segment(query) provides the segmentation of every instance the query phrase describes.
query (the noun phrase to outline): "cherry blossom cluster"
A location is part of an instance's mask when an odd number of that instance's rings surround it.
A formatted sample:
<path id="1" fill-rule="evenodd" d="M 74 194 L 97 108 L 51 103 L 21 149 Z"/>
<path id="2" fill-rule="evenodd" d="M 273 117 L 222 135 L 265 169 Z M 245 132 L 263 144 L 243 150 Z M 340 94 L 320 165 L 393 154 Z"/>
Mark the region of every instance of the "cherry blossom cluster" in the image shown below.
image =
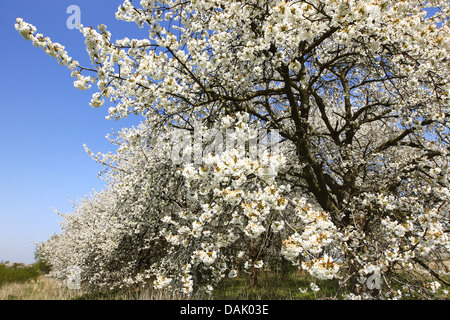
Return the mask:
<path id="1" fill-rule="evenodd" d="M 122 119 L 133 113 L 144 116 L 140 126 L 122 130 L 110 139 L 118 151 L 105 154 L 95 154 L 85 147 L 92 157 L 106 168 L 102 173 L 108 188 L 77 203 L 74 213 L 64 215 L 63 231 L 41 246 L 57 277 L 62 277 L 69 266 L 79 266 L 84 283 L 96 287 L 115 287 L 152 282 L 155 287 L 176 289 L 188 295 L 211 292 L 224 277 L 235 277 L 241 272 L 248 272 L 252 281 L 272 261 L 288 260 L 317 279 L 340 281 L 334 298 L 435 298 L 449 285 L 449 269 L 442 263 L 450 253 L 449 225 L 450 75 L 450 7 L 447 0 L 376 1 L 330 0 L 293 1 L 265 0 L 234 1 L 198 0 L 125 1 L 118 9 L 115 17 L 149 31 L 145 39 L 126 38 L 114 40 L 105 25 L 80 28 L 92 66 L 82 67 L 65 52 L 63 46 L 38 33 L 35 27 L 18 18 L 15 25 L 18 32 L 70 70 L 76 89 L 93 90 L 91 106 L 107 108 L 107 119 Z M 195 134 L 198 119 L 204 132 L 233 130 L 233 140 L 247 140 L 253 130 L 276 130 L 282 139 L 276 153 L 269 149 L 251 158 L 250 145 L 235 145 L 221 153 L 210 151 L 197 153 L 195 148 L 208 149 L 204 142 L 189 151 L 202 155 L 197 161 L 174 163 L 173 152 L 181 147 L 173 137 L 181 129 Z M 427 16 L 427 8 L 437 8 L 435 15 Z M 318 294 L 319 288 L 315 284 L 310 288 Z"/>

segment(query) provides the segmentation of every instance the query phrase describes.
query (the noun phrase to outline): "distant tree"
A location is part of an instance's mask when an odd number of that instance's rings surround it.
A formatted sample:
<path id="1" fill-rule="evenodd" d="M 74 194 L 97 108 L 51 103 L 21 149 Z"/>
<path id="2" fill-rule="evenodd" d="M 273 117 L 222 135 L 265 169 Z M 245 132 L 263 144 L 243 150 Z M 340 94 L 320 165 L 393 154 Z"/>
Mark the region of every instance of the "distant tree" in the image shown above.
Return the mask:
<path id="1" fill-rule="evenodd" d="M 46 261 L 44 257 L 44 255 L 39 248 L 40 247 L 37 247 L 34 254 L 34 260 L 35 258 L 34 266 L 40 274 L 48 274 L 51 270 L 50 265 Z"/>

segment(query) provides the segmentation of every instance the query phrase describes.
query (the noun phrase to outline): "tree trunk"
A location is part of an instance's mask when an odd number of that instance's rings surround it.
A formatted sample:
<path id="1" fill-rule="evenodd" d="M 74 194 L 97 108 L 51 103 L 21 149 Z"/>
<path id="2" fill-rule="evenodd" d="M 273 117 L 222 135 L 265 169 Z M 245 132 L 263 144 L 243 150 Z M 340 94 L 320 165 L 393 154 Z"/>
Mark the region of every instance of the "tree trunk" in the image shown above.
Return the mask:
<path id="1" fill-rule="evenodd" d="M 289 274 L 288 265 L 288 260 L 286 260 L 283 256 L 281 259 L 281 279 L 283 280 L 287 280 L 288 278 L 288 272 Z"/>
<path id="2" fill-rule="evenodd" d="M 251 269 L 250 280 L 249 287 L 251 288 L 255 288 L 259 287 L 258 278 L 258 273 L 259 269 L 252 266 Z"/>
<path id="3" fill-rule="evenodd" d="M 251 241 L 249 251 L 249 255 L 252 265 L 250 271 L 250 278 L 249 287 L 251 288 L 255 288 L 259 286 L 258 281 L 258 272 L 259 270 L 254 265 L 258 257 L 258 249 L 255 245 L 254 241 Z"/>

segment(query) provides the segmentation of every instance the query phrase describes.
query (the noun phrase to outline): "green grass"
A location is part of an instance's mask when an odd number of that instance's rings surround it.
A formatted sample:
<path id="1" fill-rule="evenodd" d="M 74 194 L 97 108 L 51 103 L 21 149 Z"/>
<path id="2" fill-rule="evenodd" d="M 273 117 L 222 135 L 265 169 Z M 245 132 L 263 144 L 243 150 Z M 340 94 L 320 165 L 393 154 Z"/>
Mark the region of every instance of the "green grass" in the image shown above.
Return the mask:
<path id="1" fill-rule="evenodd" d="M 0 264 L 0 300 L 11 299 L 21 299 L 44 300 L 48 299 L 65 300 L 184 300 L 188 297 L 161 290 L 153 289 L 150 284 L 144 288 L 136 289 L 106 290 L 102 292 L 89 292 L 82 290 L 70 290 L 56 281 L 41 275 L 38 280 L 39 270 L 37 265 L 28 266 L 24 268 L 10 267 Z M 327 280 L 321 281 L 315 280 L 309 275 L 297 270 L 291 271 L 286 279 L 282 279 L 279 273 L 266 270 L 258 276 L 259 287 L 255 288 L 249 288 L 249 276 L 242 272 L 239 277 L 234 279 L 226 278 L 215 288 L 213 296 L 196 296 L 191 299 L 238 300 L 314 300 L 334 297 L 339 287 L 338 280 Z M 449 294 L 443 294 L 443 290 L 449 287 L 439 289 L 439 295 L 443 299 L 450 299 Z M 309 284 L 314 283 L 321 289 L 316 292 L 312 291 Z M 403 299 L 420 299 L 420 296 L 404 296 Z"/>
<path id="2" fill-rule="evenodd" d="M 239 278 L 230 279 L 228 278 L 224 279 L 214 291 L 213 296 L 197 296 L 192 299 L 236 300 L 311 300 L 320 299 L 324 297 L 334 296 L 338 287 L 338 280 L 318 281 L 309 276 L 304 273 L 298 271 L 290 272 L 287 279 L 282 279 L 280 275 L 269 271 L 259 274 L 259 286 L 256 288 L 249 288 L 249 277 L 245 274 L 241 274 Z M 175 299 L 179 300 L 186 299 L 186 297 L 146 287 L 140 291 L 135 291 L 126 289 L 101 292 L 95 292 L 85 293 L 72 298 L 76 300 L 138 300 L 147 299 L 168 300 Z M 316 283 L 321 289 L 317 292 L 313 292 L 310 287 L 311 282 Z M 302 293 L 299 288 L 306 289 L 306 292 Z"/>
<path id="3" fill-rule="evenodd" d="M 267 271 L 259 275 L 259 286 L 256 288 L 249 288 L 249 280 L 247 275 L 242 275 L 237 279 L 225 279 L 214 292 L 214 299 L 225 300 L 229 300 L 233 299 L 240 300 L 309 300 L 319 299 L 328 296 L 334 295 L 338 287 L 338 282 L 334 280 L 322 281 L 318 281 L 313 279 L 307 275 L 298 271 L 291 272 L 286 279 L 282 279 L 280 275 Z M 312 282 L 319 286 L 321 290 L 316 292 L 312 291 L 310 285 Z M 303 293 L 300 289 L 303 289 Z"/>
<path id="4" fill-rule="evenodd" d="M 8 266 L 5 264 L 0 264 L 0 286 L 6 283 L 21 283 L 26 282 L 32 280 L 36 280 L 40 274 L 37 265 L 22 266 L 18 264 L 13 264 L 12 266 Z"/>

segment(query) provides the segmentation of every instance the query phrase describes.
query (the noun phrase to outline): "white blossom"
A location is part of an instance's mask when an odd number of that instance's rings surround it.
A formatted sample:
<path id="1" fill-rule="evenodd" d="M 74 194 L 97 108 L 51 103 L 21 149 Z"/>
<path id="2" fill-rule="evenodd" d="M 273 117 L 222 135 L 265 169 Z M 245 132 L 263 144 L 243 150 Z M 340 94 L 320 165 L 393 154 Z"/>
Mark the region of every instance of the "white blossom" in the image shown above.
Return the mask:
<path id="1" fill-rule="evenodd" d="M 227 275 L 234 278 L 239 262 L 252 276 L 267 263 L 281 255 L 316 279 L 344 279 L 339 290 L 340 297 L 351 299 L 387 298 L 400 299 L 407 294 L 429 298 L 436 296 L 444 274 L 423 267 L 450 252 L 448 229 L 450 194 L 448 168 L 449 161 L 450 37 L 448 1 L 337 1 L 325 0 L 303 1 L 188 1 L 170 0 L 133 2 L 126 0 L 117 8 L 116 18 L 148 31 L 148 37 L 115 39 L 106 26 L 80 27 L 91 64 L 88 68 L 69 56 L 64 46 L 37 32 L 37 28 L 17 17 L 15 28 L 22 37 L 66 67 L 79 90 L 94 89 L 90 106 L 105 109 L 108 119 L 127 118 L 131 113 L 142 116 L 142 123 L 108 137 L 118 150 L 98 155 L 86 148 L 93 159 L 104 166 L 105 189 L 77 202 L 73 213 L 63 214 L 62 232 L 38 246 L 51 266 L 53 277 L 64 278 L 68 266 L 79 266 L 83 282 L 91 288 L 111 288 L 137 285 L 154 276 L 156 288 L 169 287 L 189 296 L 211 291 Z M 366 279 L 375 272 L 383 277 L 382 289 L 369 291 Z M 275 128 L 280 136 L 275 144 L 268 139 L 261 141 L 256 133 Z M 172 139 L 182 128 L 183 138 L 194 138 L 179 150 L 181 140 Z M 221 137 L 225 134 L 224 144 L 210 145 L 206 138 Z M 193 156 L 174 161 L 174 149 Z M 395 273 L 424 270 L 410 278 Z M 425 8 L 439 8 L 432 18 L 426 15 Z M 315 292 L 319 289 L 312 283 L 310 288 Z"/>

